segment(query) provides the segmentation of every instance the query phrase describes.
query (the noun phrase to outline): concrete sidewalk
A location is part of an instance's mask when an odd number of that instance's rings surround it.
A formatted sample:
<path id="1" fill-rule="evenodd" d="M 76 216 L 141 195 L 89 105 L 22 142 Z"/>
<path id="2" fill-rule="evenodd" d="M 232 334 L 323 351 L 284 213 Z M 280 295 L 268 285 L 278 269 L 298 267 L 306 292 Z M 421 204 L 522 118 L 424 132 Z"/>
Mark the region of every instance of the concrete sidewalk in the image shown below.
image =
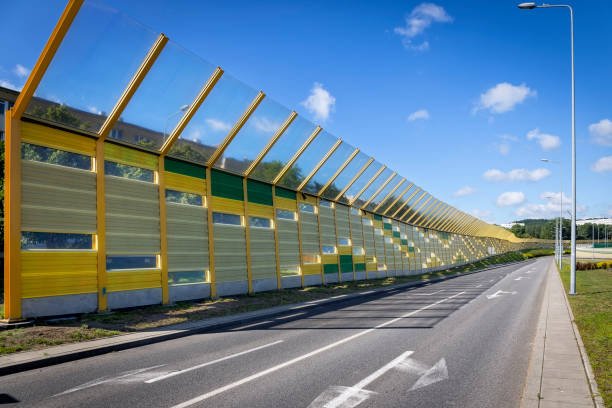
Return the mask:
<path id="1" fill-rule="evenodd" d="M 525 408 L 568 407 L 591 407 L 604 408 L 603 400 L 598 393 L 593 373 L 581 339 L 559 274 L 553 259 L 551 257 L 543 303 L 541 309 L 525 387 L 520 405 Z"/>

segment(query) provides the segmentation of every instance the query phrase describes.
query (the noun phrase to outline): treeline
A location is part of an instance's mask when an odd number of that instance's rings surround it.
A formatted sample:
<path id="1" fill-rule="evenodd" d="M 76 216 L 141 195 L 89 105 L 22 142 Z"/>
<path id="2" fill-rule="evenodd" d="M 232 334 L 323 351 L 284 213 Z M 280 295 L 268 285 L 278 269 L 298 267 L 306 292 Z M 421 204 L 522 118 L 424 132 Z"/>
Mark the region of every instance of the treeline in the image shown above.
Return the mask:
<path id="1" fill-rule="evenodd" d="M 525 224 L 523 225 L 515 225 L 510 229 L 517 237 L 524 238 L 555 239 L 555 232 L 558 219 L 526 219 L 514 222 Z M 582 225 L 578 225 L 576 229 L 576 240 L 605 240 L 606 234 L 609 241 L 612 239 L 612 226 L 608 225 L 587 223 Z M 563 239 L 567 240 L 571 239 L 571 220 L 567 219 L 563 219 Z"/>

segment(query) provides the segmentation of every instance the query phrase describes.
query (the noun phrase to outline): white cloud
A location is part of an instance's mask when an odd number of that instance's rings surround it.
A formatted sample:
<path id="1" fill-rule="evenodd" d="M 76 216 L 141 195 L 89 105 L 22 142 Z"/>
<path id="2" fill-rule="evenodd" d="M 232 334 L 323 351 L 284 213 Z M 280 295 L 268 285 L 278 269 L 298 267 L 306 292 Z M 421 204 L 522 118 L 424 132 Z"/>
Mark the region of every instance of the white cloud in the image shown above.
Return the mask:
<path id="1" fill-rule="evenodd" d="M 464 186 L 456 191 L 453 195 L 456 197 L 461 197 L 473 194 L 476 190 L 473 187 L 469 186 Z"/>
<path id="2" fill-rule="evenodd" d="M 551 150 L 559 147 L 561 143 L 560 139 L 558 136 L 541 132 L 538 128 L 537 128 L 528 132 L 526 136 L 528 140 L 536 140 L 540 146 L 544 150 Z"/>
<path id="3" fill-rule="evenodd" d="M 2 87 L 14 90 L 20 91 L 21 87 L 17 87 L 16 85 L 11 82 L 6 80 L 0 79 L 0 87 Z"/>
<path id="4" fill-rule="evenodd" d="M 228 132 L 232 128 L 231 124 L 225 122 L 221 120 L 213 118 L 207 118 L 205 121 L 207 124 L 213 131 L 218 132 Z"/>
<path id="5" fill-rule="evenodd" d="M 543 203 L 533 203 L 527 204 L 516 209 L 515 214 L 520 217 L 525 218 L 548 218 L 559 217 L 561 210 L 561 198 L 563 202 L 564 217 L 568 216 L 565 210 L 570 208 L 571 200 L 564 194 L 562 195 L 558 192 L 545 192 L 539 195 L 541 199 L 546 201 Z M 586 206 L 578 204 L 577 207 L 577 212 L 580 213 L 586 211 Z"/>
<path id="6" fill-rule="evenodd" d="M 508 155 L 511 149 L 511 144 L 518 141 L 518 138 L 512 135 L 505 134 L 505 135 L 500 136 L 501 142 L 496 145 L 498 150 L 501 155 Z"/>
<path id="7" fill-rule="evenodd" d="M 420 35 L 435 22 L 440 23 L 448 23 L 453 21 L 453 18 L 448 14 L 444 8 L 433 3 L 421 3 L 414 8 L 406 18 L 404 27 L 398 27 L 394 28 L 394 33 L 400 35 L 405 48 L 417 51 L 425 51 L 429 49 L 429 42 L 425 40 L 419 44 L 414 44 L 414 38 Z"/>
<path id="8" fill-rule="evenodd" d="M 253 116 L 249 122 L 258 132 L 265 133 L 269 133 L 274 132 L 279 129 L 282 124 L 269 119 L 270 118 L 263 117 Z"/>
<path id="9" fill-rule="evenodd" d="M 608 119 L 603 119 L 598 122 L 589 125 L 588 129 L 592 136 L 595 143 L 606 146 L 612 146 L 612 121 Z"/>
<path id="10" fill-rule="evenodd" d="M 566 193 L 556 192 L 545 192 L 541 194 L 540 195 L 540 199 L 544 200 L 548 200 L 551 204 L 560 205 L 562 201 L 564 205 L 570 205 L 571 201 L 569 197 L 564 194 Z"/>
<path id="11" fill-rule="evenodd" d="M 604 156 L 597 160 L 591 167 L 592 170 L 596 172 L 603 172 L 612 171 L 612 156 Z"/>
<path id="12" fill-rule="evenodd" d="M 525 201 L 525 196 L 523 192 L 504 192 L 498 196 L 496 203 L 500 207 L 511 206 L 520 204 Z"/>
<path id="13" fill-rule="evenodd" d="M 13 70 L 14 73 L 17 77 L 22 78 L 26 77 L 29 75 L 30 71 L 31 70 L 27 68 L 20 64 L 17 64 Z"/>
<path id="14" fill-rule="evenodd" d="M 512 182 L 517 181 L 538 181 L 550 175 L 550 171 L 545 168 L 539 168 L 532 170 L 528 170 L 523 168 L 510 170 L 509 172 L 504 172 L 498 169 L 488 169 L 483 175 L 484 178 L 489 181 L 499 182 L 510 181 Z"/>
<path id="15" fill-rule="evenodd" d="M 529 97 L 533 97 L 537 95 L 536 91 L 531 89 L 524 84 L 518 85 L 514 85 L 504 82 L 496 85 L 480 95 L 479 101 L 473 109 L 473 114 L 480 110 L 488 110 L 492 113 L 497 114 L 513 110 L 515 106 L 523 102 Z"/>
<path id="16" fill-rule="evenodd" d="M 322 84 L 315 82 L 307 99 L 300 103 L 311 113 L 314 114 L 315 119 L 323 121 L 327 120 L 335 105 L 336 99 L 324 88 Z"/>
<path id="17" fill-rule="evenodd" d="M 418 120 L 428 120 L 430 117 L 428 110 L 424 109 L 420 109 L 410 114 L 407 119 L 410 123 L 411 122 Z"/>

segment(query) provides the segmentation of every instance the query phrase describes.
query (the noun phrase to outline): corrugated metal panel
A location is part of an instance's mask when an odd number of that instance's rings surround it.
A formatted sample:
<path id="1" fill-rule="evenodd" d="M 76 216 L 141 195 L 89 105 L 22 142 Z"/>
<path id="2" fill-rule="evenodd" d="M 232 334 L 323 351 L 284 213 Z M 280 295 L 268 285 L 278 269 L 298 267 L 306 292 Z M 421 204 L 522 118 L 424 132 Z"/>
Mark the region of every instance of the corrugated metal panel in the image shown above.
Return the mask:
<path id="1" fill-rule="evenodd" d="M 303 275 L 317 275 L 321 273 L 321 264 L 306 264 L 302 266 L 302 271 Z"/>
<path id="2" fill-rule="evenodd" d="M 252 227 L 249 228 L 250 236 L 250 246 L 251 266 L 252 278 L 254 279 L 271 278 L 276 277 L 276 259 L 275 254 L 274 231 L 273 229 L 256 228 Z"/>
<path id="3" fill-rule="evenodd" d="M 22 160 L 22 229 L 28 231 L 68 232 L 81 233 L 96 233 L 96 176 L 93 172 L 33 161 Z"/>
<path id="4" fill-rule="evenodd" d="M 331 245 L 336 246 L 337 242 L 336 241 L 334 210 L 333 208 L 324 207 L 320 206 L 319 209 L 319 225 L 321 244 L 324 245 Z"/>
<path id="5" fill-rule="evenodd" d="M 208 235 L 207 210 L 202 207 L 172 203 L 167 203 L 167 234 L 168 256 L 168 272 L 185 271 L 207 270 L 209 266 Z"/>
<path id="6" fill-rule="evenodd" d="M 362 216 L 360 215 L 350 214 L 350 223 L 351 235 L 352 245 L 355 246 L 363 247 L 364 245 Z"/>
<path id="7" fill-rule="evenodd" d="M 312 213 L 300 212 L 299 215 L 301 226 L 302 254 L 320 254 L 320 250 L 318 226 L 318 222 L 317 215 Z"/>
<path id="8" fill-rule="evenodd" d="M 213 211 L 214 211 L 244 215 L 244 202 L 240 200 L 236 200 L 218 197 L 209 197 L 210 202 L 209 205 Z"/>
<path id="9" fill-rule="evenodd" d="M 346 238 L 350 238 L 350 234 L 349 207 L 343 205 L 337 204 L 335 213 L 336 221 L 336 231 L 338 238 L 344 237 Z"/>
<path id="10" fill-rule="evenodd" d="M 300 264 L 297 223 L 293 221 L 277 219 L 279 259 L 281 272 L 289 268 L 293 269 Z"/>
<path id="11" fill-rule="evenodd" d="M 204 195 L 206 194 L 206 180 L 204 179 L 188 176 L 172 172 L 164 172 L 164 183 L 166 188 L 180 191 Z"/>
<path id="12" fill-rule="evenodd" d="M 249 203 L 247 207 L 248 215 L 263 217 L 268 218 L 273 218 L 274 216 L 274 208 L 270 206 L 258 204 Z"/>
<path id="13" fill-rule="evenodd" d="M 21 256 L 22 288 L 21 297 L 26 298 L 54 296 L 74 294 L 97 293 L 97 253 L 93 251 L 80 251 L 70 252 L 66 251 L 56 252 L 22 251 Z"/>
<path id="14" fill-rule="evenodd" d="M 106 176 L 106 236 L 107 254 L 156 254 L 160 252 L 159 201 L 158 185 L 150 183 L 112 176 Z"/>
<path id="15" fill-rule="evenodd" d="M 161 273 L 159 269 L 152 270 L 141 270 L 119 271 L 115 271 L 107 273 L 107 291 L 112 292 L 141 289 L 157 288 L 161 287 Z"/>
<path id="16" fill-rule="evenodd" d="M 215 273 L 217 282 L 242 281 L 247 281 L 246 251 L 245 230 L 244 227 L 229 225 L 214 224 L 214 247 Z"/>
<path id="17" fill-rule="evenodd" d="M 95 153 L 95 139 L 89 137 L 83 136 L 53 128 L 29 122 L 21 121 L 21 129 L 22 141 L 61 150 L 93 156 Z"/>

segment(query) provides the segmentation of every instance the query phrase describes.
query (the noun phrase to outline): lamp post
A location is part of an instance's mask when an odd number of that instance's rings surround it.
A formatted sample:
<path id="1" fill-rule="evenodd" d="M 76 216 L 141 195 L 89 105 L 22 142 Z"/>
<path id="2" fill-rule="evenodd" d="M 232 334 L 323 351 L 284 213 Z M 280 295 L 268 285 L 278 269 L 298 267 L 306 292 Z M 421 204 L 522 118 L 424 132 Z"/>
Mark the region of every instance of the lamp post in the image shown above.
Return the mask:
<path id="1" fill-rule="evenodd" d="M 560 188 L 559 192 L 560 196 L 560 213 L 558 223 L 558 227 L 557 231 L 558 235 L 558 240 L 556 241 L 557 247 L 557 261 L 560 270 L 562 268 L 563 244 L 563 233 L 562 235 L 563 227 L 563 187 L 562 164 L 560 161 L 554 161 L 543 157 L 540 161 L 548 163 L 556 164 L 559 166 L 560 176 Z"/>
<path id="2" fill-rule="evenodd" d="M 576 294 L 576 149 L 575 126 L 575 86 L 574 63 L 574 14 L 573 9 L 570 5 L 562 4 L 544 4 L 538 5 L 534 2 L 526 2 L 518 5 L 519 9 L 529 10 L 537 8 L 568 8 L 570 15 L 570 37 L 571 59 L 571 114 L 572 154 L 572 172 L 571 176 L 572 180 L 572 201 L 571 240 L 570 282 L 570 287 L 569 294 L 572 295 Z"/>

